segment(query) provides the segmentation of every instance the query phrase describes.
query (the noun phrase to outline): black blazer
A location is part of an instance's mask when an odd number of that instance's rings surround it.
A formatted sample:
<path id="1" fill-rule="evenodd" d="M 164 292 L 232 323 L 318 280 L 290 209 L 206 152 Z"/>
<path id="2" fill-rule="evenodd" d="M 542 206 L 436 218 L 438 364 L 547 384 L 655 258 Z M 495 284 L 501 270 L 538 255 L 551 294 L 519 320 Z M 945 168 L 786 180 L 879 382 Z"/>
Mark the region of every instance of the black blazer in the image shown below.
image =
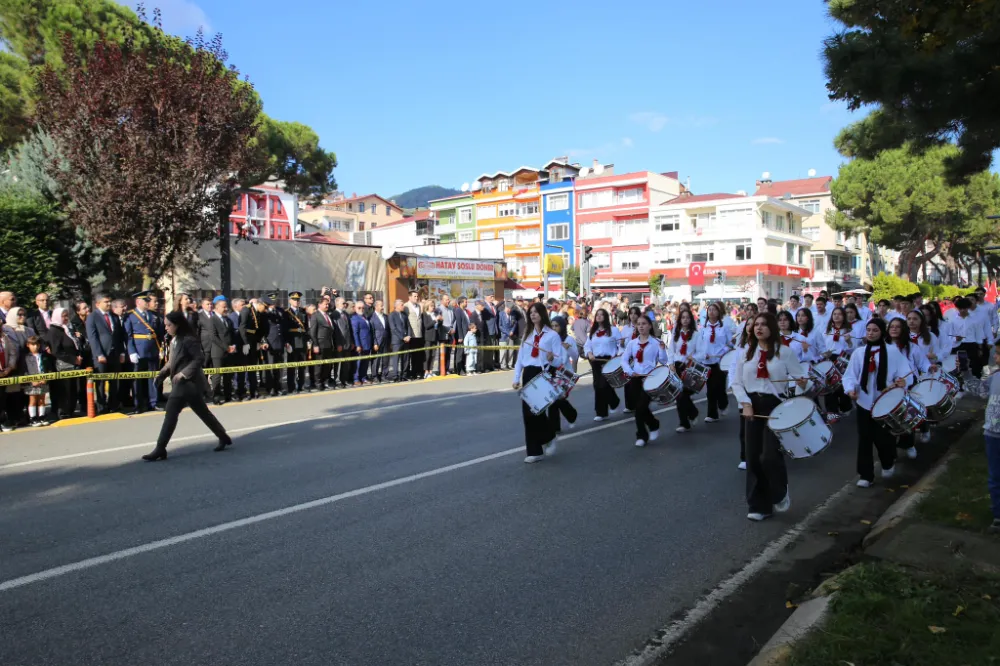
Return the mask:
<path id="1" fill-rule="evenodd" d="M 391 338 L 393 345 L 400 345 L 404 344 L 404 337 L 414 338 L 414 334 L 407 315 L 405 311 L 401 313 L 395 311 L 390 314 L 388 319 Z"/>
<path id="2" fill-rule="evenodd" d="M 106 313 L 114 328 L 114 332 L 110 331 L 105 316 L 96 308 L 88 317 L 86 327 L 88 340 L 89 340 L 95 361 L 98 357 L 103 356 L 113 363 L 117 361 L 119 355 L 126 353 L 125 338 L 124 330 L 119 319 L 112 313 Z"/>
<path id="3" fill-rule="evenodd" d="M 434 344 L 443 339 L 447 331 L 440 330 L 442 325 L 437 320 L 436 316 L 425 312 L 422 315 L 422 319 L 425 345 Z"/>
<path id="4" fill-rule="evenodd" d="M 206 385 L 206 379 L 203 371 L 205 356 L 201 348 L 200 340 L 193 336 L 182 336 L 175 339 L 171 344 L 169 360 L 166 366 L 159 371 L 159 380 L 170 376 L 176 384 L 176 374 L 183 372 L 188 381 L 195 382 L 198 387 L 204 389 Z"/>
<path id="5" fill-rule="evenodd" d="M 467 311 L 460 307 L 457 306 L 453 308 L 453 326 L 455 330 L 455 336 L 460 345 L 468 331 L 470 320 Z"/>
<path id="6" fill-rule="evenodd" d="M 45 336 L 47 340 L 51 354 L 58 360 L 69 364 L 76 365 L 77 357 L 83 357 L 82 342 L 80 344 L 80 350 L 75 346 L 70 333 L 60 326 L 53 324 L 49 328 Z"/>
<path id="7" fill-rule="evenodd" d="M 309 334 L 313 345 L 323 350 L 331 350 L 336 347 L 333 320 L 333 314 L 329 312 L 325 313 L 332 322 L 328 325 L 323 312 L 318 310 L 310 317 L 309 324 Z"/>
<path id="8" fill-rule="evenodd" d="M 329 312 L 332 319 L 334 327 L 334 336 L 335 344 L 345 349 L 354 347 L 353 333 L 349 314 L 338 310 Z"/>
<path id="9" fill-rule="evenodd" d="M 378 315 L 373 311 L 369 320 L 370 321 L 373 335 L 373 343 L 381 349 L 390 342 L 389 317 L 383 312 L 382 316 L 385 320 L 385 325 L 381 322 Z"/>
<path id="10" fill-rule="evenodd" d="M 231 321 L 227 318 L 221 318 L 213 313 L 212 316 L 198 315 L 202 326 L 201 333 L 201 345 L 204 355 L 217 358 L 228 353 L 229 346 L 234 345 L 234 332 Z"/>

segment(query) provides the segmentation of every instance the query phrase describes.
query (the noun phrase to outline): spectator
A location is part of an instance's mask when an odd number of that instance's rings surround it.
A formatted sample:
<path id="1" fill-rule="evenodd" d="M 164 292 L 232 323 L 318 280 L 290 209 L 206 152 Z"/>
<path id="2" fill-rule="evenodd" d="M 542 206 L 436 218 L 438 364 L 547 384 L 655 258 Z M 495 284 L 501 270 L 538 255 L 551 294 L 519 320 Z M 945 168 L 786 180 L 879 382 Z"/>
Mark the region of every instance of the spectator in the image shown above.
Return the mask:
<path id="1" fill-rule="evenodd" d="M 443 341 L 445 333 L 442 329 L 443 325 L 441 315 L 436 309 L 433 300 L 428 300 L 423 303 L 424 312 L 422 317 L 423 321 L 425 352 L 423 378 L 429 378 L 436 374 L 434 371 L 438 354 L 437 347 L 439 340 Z"/>
<path id="2" fill-rule="evenodd" d="M 371 323 L 365 315 L 366 305 L 362 302 L 357 302 L 354 307 L 354 312 L 350 320 L 355 350 L 358 356 L 368 356 L 372 354 L 373 342 Z M 356 364 L 353 380 L 353 386 L 359 387 L 368 382 L 368 368 L 370 363 L 370 359 L 359 359 Z"/>
<path id="3" fill-rule="evenodd" d="M 46 381 L 33 381 L 22 385 L 24 392 L 28 397 L 28 407 L 29 427 L 47 426 L 51 423 L 47 418 L 47 397 L 49 390 Z M 34 334 L 26 338 L 27 352 L 24 357 L 25 375 L 38 375 L 52 372 L 50 357 L 46 355 L 41 339 Z"/>
<path id="4" fill-rule="evenodd" d="M 52 313 L 47 334 L 48 347 L 55 360 L 55 370 L 60 372 L 81 369 L 83 360 L 80 341 L 69 331 L 70 323 L 69 311 L 58 306 Z M 52 413 L 57 418 L 72 418 L 78 399 L 77 391 L 78 379 L 73 378 L 58 380 L 52 384 Z"/>
<path id="5" fill-rule="evenodd" d="M 500 370 L 513 369 L 513 364 L 511 360 L 513 356 L 513 350 L 511 347 L 511 336 L 515 326 L 515 323 L 511 315 L 511 307 L 509 301 L 499 313 L 499 329 L 500 335 L 499 342 L 501 346 L 506 347 L 501 351 L 500 362 Z"/>
<path id="6" fill-rule="evenodd" d="M 28 314 L 26 324 L 32 328 L 38 336 L 45 336 L 51 320 L 51 312 L 49 309 L 49 297 L 47 293 L 41 292 L 35 298 L 36 310 Z M 45 341 L 44 337 L 41 341 L 44 347 Z"/>
<path id="7" fill-rule="evenodd" d="M 476 368 L 477 366 L 477 357 L 478 353 L 477 348 L 478 344 L 477 339 L 477 327 L 475 323 L 470 323 L 468 330 L 463 340 L 463 345 L 465 353 L 465 374 L 469 375 L 473 375 L 477 374 Z"/>
<path id="8" fill-rule="evenodd" d="M 16 385 L 10 386 L 0 386 L 0 431 L 7 432 L 13 430 L 20 418 L 20 387 Z M 15 376 L 21 359 L 21 354 L 18 344 L 6 334 L 6 330 L 0 329 L 0 379 Z"/>
<path id="9" fill-rule="evenodd" d="M 25 308 L 15 306 L 7 313 L 6 322 L 3 329 L 8 335 L 17 345 L 22 355 L 26 348 L 28 338 L 37 334 L 31 327 L 26 325 L 27 314 Z"/>
<path id="10" fill-rule="evenodd" d="M 17 302 L 16 296 L 11 291 L 0 292 L 0 324 L 6 321 L 9 311 L 16 306 Z"/>

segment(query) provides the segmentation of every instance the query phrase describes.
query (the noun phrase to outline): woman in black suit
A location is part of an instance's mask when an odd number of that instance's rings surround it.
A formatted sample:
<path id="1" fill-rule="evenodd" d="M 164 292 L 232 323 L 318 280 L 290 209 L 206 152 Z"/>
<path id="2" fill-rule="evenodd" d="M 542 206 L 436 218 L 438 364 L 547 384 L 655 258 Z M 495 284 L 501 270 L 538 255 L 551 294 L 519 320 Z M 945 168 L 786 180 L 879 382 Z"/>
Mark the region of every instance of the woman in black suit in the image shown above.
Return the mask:
<path id="1" fill-rule="evenodd" d="M 53 312 L 45 338 L 55 362 L 56 370 L 61 372 L 81 369 L 83 361 L 83 354 L 80 341 L 70 332 L 70 311 L 58 306 Z M 61 418 L 71 418 L 77 401 L 77 393 L 78 379 L 73 378 L 59 380 L 51 383 L 53 414 Z"/>
<path id="2" fill-rule="evenodd" d="M 442 331 L 443 323 L 443 318 L 434 305 L 433 301 L 425 301 L 423 315 L 424 343 L 426 348 L 424 378 L 429 378 L 435 374 L 436 362 L 439 356 L 438 349 L 439 341 L 443 341 L 446 331 Z"/>
<path id="3" fill-rule="evenodd" d="M 206 379 L 203 371 L 204 357 L 199 340 L 189 324 L 184 312 L 174 311 L 165 316 L 166 333 L 171 339 L 168 365 L 161 370 L 156 380 L 157 388 L 161 395 L 164 379 L 171 377 L 172 387 L 166 407 L 166 412 L 155 450 L 141 457 L 148 462 L 167 459 L 166 447 L 176 427 L 179 414 L 185 406 L 189 406 L 219 439 L 219 444 L 213 449 L 220 452 L 233 443 L 224 428 L 205 403 Z"/>

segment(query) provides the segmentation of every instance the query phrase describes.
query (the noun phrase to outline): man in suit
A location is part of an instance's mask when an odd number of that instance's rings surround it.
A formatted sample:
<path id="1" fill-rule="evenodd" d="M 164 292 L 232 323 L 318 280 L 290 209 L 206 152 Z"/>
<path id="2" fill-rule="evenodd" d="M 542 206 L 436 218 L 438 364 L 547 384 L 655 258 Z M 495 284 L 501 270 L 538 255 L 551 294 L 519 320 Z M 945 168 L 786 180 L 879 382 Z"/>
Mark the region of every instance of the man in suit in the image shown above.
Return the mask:
<path id="1" fill-rule="evenodd" d="M 452 311 L 453 319 L 454 337 L 457 344 L 461 345 L 465 337 L 469 330 L 470 319 L 466 308 L 468 300 L 464 297 L 460 297 Z M 465 375 L 465 359 L 466 353 L 463 347 L 457 347 L 455 350 L 455 356 L 454 373 L 461 375 Z"/>
<path id="2" fill-rule="evenodd" d="M 333 321 L 335 329 L 335 343 L 337 350 L 338 358 L 344 359 L 338 366 L 338 374 L 342 387 L 348 387 L 353 383 L 355 363 L 347 359 L 353 358 L 355 345 L 351 325 L 351 314 L 347 311 L 345 298 L 338 296 L 335 300 L 335 310 L 333 314 Z"/>
<path id="3" fill-rule="evenodd" d="M 409 377 L 412 381 L 423 378 L 423 361 L 425 352 L 424 337 L 423 314 L 419 301 L 419 292 L 412 289 L 409 293 L 409 300 L 406 306 L 406 312 L 412 332 L 412 336 L 408 346 L 411 352 L 408 356 Z"/>
<path id="4" fill-rule="evenodd" d="M 413 337 L 413 331 L 405 307 L 404 303 L 401 299 L 397 299 L 394 304 L 394 312 L 389 316 L 390 342 L 392 352 L 400 352 L 408 349 Z M 398 382 L 403 381 L 409 376 L 410 360 L 410 354 L 397 354 L 391 357 L 393 381 Z"/>
<path id="5" fill-rule="evenodd" d="M 213 333 L 212 317 L 213 315 L 213 304 L 211 299 L 202 299 L 200 309 L 197 316 L 199 337 L 201 342 L 202 349 L 206 359 L 206 365 L 210 364 L 211 344 Z"/>
<path id="6" fill-rule="evenodd" d="M 267 346 L 267 338 L 269 323 L 264 314 L 267 305 L 260 299 L 251 299 L 249 305 L 240 309 L 238 321 L 239 347 L 237 351 L 237 356 L 243 364 L 252 367 L 245 375 L 241 374 L 237 378 L 237 392 L 238 400 L 258 398 L 258 372 L 255 368 L 260 365 Z M 234 310 L 237 301 L 234 300 Z"/>
<path id="7" fill-rule="evenodd" d="M 236 347 L 236 351 L 229 359 L 231 366 L 244 366 L 249 365 L 251 360 L 249 354 L 244 354 L 240 328 L 241 314 L 252 307 L 252 303 L 248 306 L 244 298 L 234 298 L 231 303 L 231 311 L 226 314 L 235 332 L 234 343 Z M 226 374 L 223 380 L 235 384 L 235 391 L 238 401 L 242 401 L 246 394 L 247 372 Z"/>
<path id="8" fill-rule="evenodd" d="M 125 360 L 126 351 L 120 323 L 111 311 L 111 298 L 101 293 L 95 300 L 95 308 L 86 321 L 87 337 L 90 343 L 94 362 L 95 373 L 99 374 L 119 372 Z M 104 414 L 118 410 L 120 404 L 117 381 L 109 382 L 108 391 L 105 390 L 105 381 L 98 381 L 96 387 L 96 396 L 100 412 Z"/>
<path id="9" fill-rule="evenodd" d="M 9 291 L 2 291 L 0 294 L 0 321 L 6 322 L 7 315 L 10 310 L 17 305 L 17 300 L 15 294 Z"/>
<path id="10" fill-rule="evenodd" d="M 150 291 L 143 291 L 133 295 L 135 299 L 135 309 L 128 313 L 125 318 L 124 328 L 127 339 L 127 350 L 136 372 L 159 371 L 159 359 L 165 333 L 149 311 Z M 157 408 L 157 391 L 153 379 L 137 379 L 134 383 L 135 407 L 138 414 Z"/>
<path id="11" fill-rule="evenodd" d="M 511 335 L 514 329 L 515 323 L 511 315 L 511 308 L 508 302 L 503 308 L 499 310 L 498 327 L 500 334 L 499 341 L 500 345 L 509 347 L 511 344 Z M 511 361 L 512 355 L 512 350 L 508 348 L 501 351 L 500 356 L 500 369 L 513 369 Z"/>
<path id="12" fill-rule="evenodd" d="M 446 374 L 451 366 L 452 348 L 448 345 L 455 344 L 455 330 L 454 313 L 450 297 L 445 295 L 441 298 L 439 311 L 441 324 L 441 329 L 439 342 L 444 342 L 446 346 L 444 347 L 445 362 L 444 366 Z"/>
<path id="13" fill-rule="evenodd" d="M 375 300 L 373 294 L 369 293 L 366 293 L 363 298 L 364 308 L 363 315 L 366 320 L 370 320 L 372 315 L 374 312 L 374 304 Z"/>
<path id="14" fill-rule="evenodd" d="M 282 311 L 277 305 L 278 293 L 270 293 L 260 299 L 261 303 L 266 307 L 265 314 L 268 324 L 268 328 L 266 340 L 267 347 L 264 351 L 266 362 L 270 364 L 280 364 L 285 362 L 286 343 L 281 324 L 283 316 Z M 279 369 L 263 370 L 263 378 L 265 386 L 270 392 L 270 396 L 286 395 L 289 391 L 282 388 L 281 377 L 282 373 Z"/>
<path id="15" fill-rule="evenodd" d="M 370 322 L 372 330 L 373 345 L 372 349 L 375 354 L 384 354 L 389 345 L 390 335 L 388 319 L 383 311 L 384 307 L 383 301 L 377 300 L 374 304 Z M 377 383 L 381 383 L 385 365 L 385 358 L 374 358 L 372 362 L 372 368 L 371 372 L 373 380 Z"/>
<path id="16" fill-rule="evenodd" d="M 281 312 L 281 334 L 284 341 L 288 363 L 305 362 L 309 345 L 308 324 L 308 315 L 300 306 L 302 292 L 292 290 L 289 294 L 289 307 Z M 289 392 L 301 393 L 305 388 L 305 367 L 287 368 L 287 388 Z"/>
<path id="17" fill-rule="evenodd" d="M 317 312 L 310 318 L 309 329 L 313 347 L 313 360 L 328 360 L 336 358 L 335 329 L 329 310 L 331 301 L 327 298 L 322 298 L 319 303 Z M 329 388 L 335 388 L 335 381 L 331 379 L 332 364 L 323 364 L 319 366 L 316 388 L 321 391 L 327 390 L 329 384 Z"/>
<path id="18" fill-rule="evenodd" d="M 230 320 L 227 316 L 228 304 L 225 296 L 219 295 L 212 300 L 213 311 L 204 328 L 208 328 L 208 351 L 205 359 L 210 359 L 212 368 L 222 368 L 226 366 L 229 359 L 236 351 L 235 341 L 236 333 Z M 223 395 L 226 401 L 230 401 L 232 397 L 232 387 L 229 381 L 222 382 L 223 375 L 214 373 L 211 377 L 211 385 L 214 404 L 218 405 L 223 403 Z M 201 345 L 205 346 L 206 334 L 203 329 Z"/>
<path id="19" fill-rule="evenodd" d="M 28 312 L 26 319 L 26 325 L 32 328 L 35 332 L 43 341 L 43 347 L 46 343 L 47 333 L 51 320 L 51 311 L 49 308 L 49 297 L 47 293 L 41 292 L 35 298 L 36 309 Z"/>
<path id="20" fill-rule="evenodd" d="M 370 321 L 365 317 L 365 303 L 357 302 L 354 307 L 355 312 L 350 318 L 354 350 L 359 357 L 371 355 L 373 346 L 373 338 Z M 355 364 L 356 368 L 353 379 L 353 384 L 356 388 L 368 382 L 368 369 L 370 361 L 366 359 L 359 359 Z"/>

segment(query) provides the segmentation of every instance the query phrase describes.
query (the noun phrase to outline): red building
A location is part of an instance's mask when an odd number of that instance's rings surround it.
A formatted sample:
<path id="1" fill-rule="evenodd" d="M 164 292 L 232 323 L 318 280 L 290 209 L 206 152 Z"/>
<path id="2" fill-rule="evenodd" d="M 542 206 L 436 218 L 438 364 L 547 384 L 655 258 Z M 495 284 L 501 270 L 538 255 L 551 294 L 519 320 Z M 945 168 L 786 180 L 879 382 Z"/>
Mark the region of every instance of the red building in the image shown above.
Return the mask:
<path id="1" fill-rule="evenodd" d="M 272 185 L 264 184 L 241 191 L 230 215 L 231 234 L 251 239 L 294 240 L 298 208 L 297 196 Z"/>

